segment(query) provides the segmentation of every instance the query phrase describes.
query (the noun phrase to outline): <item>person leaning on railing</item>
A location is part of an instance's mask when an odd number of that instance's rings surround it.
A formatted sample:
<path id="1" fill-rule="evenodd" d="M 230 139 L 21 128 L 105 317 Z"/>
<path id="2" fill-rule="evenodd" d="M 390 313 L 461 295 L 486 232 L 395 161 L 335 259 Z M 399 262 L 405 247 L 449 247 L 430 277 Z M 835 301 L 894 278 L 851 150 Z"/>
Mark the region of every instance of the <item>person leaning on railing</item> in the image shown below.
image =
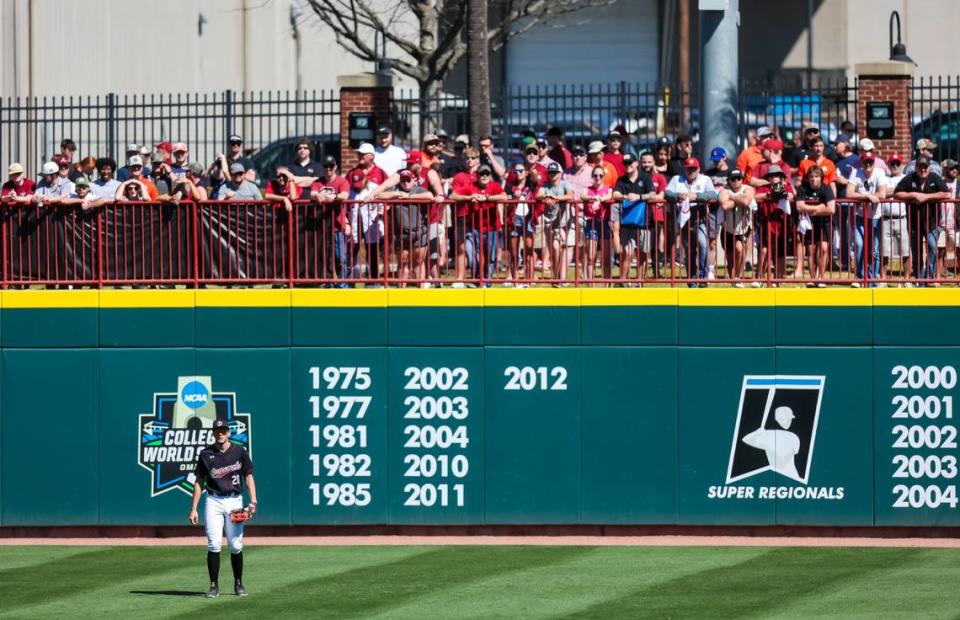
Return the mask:
<path id="1" fill-rule="evenodd" d="M 258 187 L 252 182 L 246 179 L 246 171 L 243 164 L 234 161 L 229 168 L 229 180 L 218 188 L 214 196 L 214 200 L 231 201 L 258 201 L 262 200 L 262 195 Z"/>
<path id="2" fill-rule="evenodd" d="M 128 180 L 123 182 L 117 189 L 115 196 L 115 200 L 120 201 L 126 201 L 130 200 L 128 186 L 135 185 L 143 187 L 138 200 L 147 200 L 156 201 L 159 197 L 159 193 L 155 185 L 147 178 L 143 175 L 144 165 L 142 158 L 138 155 L 128 158 L 127 167 L 131 176 Z"/>
<path id="3" fill-rule="evenodd" d="M 575 190 L 571 182 L 563 179 L 561 166 L 554 161 L 546 170 L 546 181 L 539 189 L 537 195 L 543 206 L 541 217 L 543 224 L 544 244 L 548 244 L 548 251 L 553 278 L 562 282 L 567 279 L 567 257 L 566 246 L 569 228 L 575 220 L 572 216 L 575 210 L 571 203 L 576 199 Z"/>
<path id="4" fill-rule="evenodd" d="M 735 167 L 727 176 L 728 186 L 720 190 L 718 200 L 723 213 L 723 221 L 722 242 L 726 259 L 727 275 L 733 282 L 734 288 L 743 288 L 742 278 L 748 239 L 752 237 L 752 224 L 757 207 L 754 188 L 744 182 L 744 173 Z"/>
<path id="5" fill-rule="evenodd" d="M 34 194 L 36 187 L 34 182 L 26 176 L 22 164 L 18 163 L 11 163 L 8 168 L 8 181 L 4 183 L 0 192 L 0 198 L 5 205 L 27 205 L 32 203 Z"/>
<path id="6" fill-rule="evenodd" d="M 51 161 L 44 164 L 41 169 L 40 181 L 37 185 L 33 197 L 33 203 L 40 207 L 45 207 L 59 204 L 64 198 L 69 196 L 74 191 L 74 184 L 64 177 L 59 176 L 59 168 L 57 164 Z"/>
<path id="7" fill-rule="evenodd" d="M 187 165 L 185 174 L 174 181 L 174 192 L 181 192 L 183 200 L 204 201 L 209 200 L 206 188 L 202 184 L 202 180 L 203 166 L 197 162 L 191 162 Z"/>
<path id="8" fill-rule="evenodd" d="M 755 198 L 758 204 L 757 217 L 760 246 L 758 276 L 763 277 L 770 275 L 779 280 L 784 278 L 786 263 L 786 240 L 788 217 L 791 212 L 791 203 L 794 199 L 795 193 L 793 185 L 788 182 L 785 172 L 776 163 L 767 168 L 764 177 L 768 184 L 757 188 Z M 760 282 L 754 281 L 750 286 L 755 287 L 761 286 Z M 773 283 L 773 288 L 778 285 Z"/>
<path id="9" fill-rule="evenodd" d="M 869 266 L 865 268 L 867 276 L 872 280 L 879 276 L 880 260 L 880 225 L 881 211 L 879 204 L 888 194 L 886 175 L 876 164 L 876 160 L 871 152 L 861 156 L 861 168 L 853 168 L 846 184 L 846 197 L 864 201 L 853 208 L 853 217 L 856 257 L 856 277 L 864 279 L 866 254 L 865 247 L 869 241 Z M 852 283 L 856 286 L 860 283 Z"/>
<path id="10" fill-rule="evenodd" d="M 105 205 L 111 202 L 92 193 L 90 182 L 85 175 L 80 175 L 74 184 L 74 191 L 68 196 L 63 199 L 60 204 L 66 206 L 78 206 L 84 211 Z"/>
<path id="11" fill-rule="evenodd" d="M 707 228 L 707 205 L 717 198 L 717 193 L 710 178 L 701 174 L 699 161 L 693 157 L 688 157 L 684 163 L 685 174 L 672 177 L 664 196 L 675 215 L 676 227 L 679 231 L 686 256 L 686 269 L 689 287 L 706 287 L 707 283 L 702 281 L 698 284 L 692 280 L 707 280 L 708 233 Z"/>
<path id="12" fill-rule="evenodd" d="M 885 201 L 880 205 L 881 247 L 881 255 L 879 273 L 881 280 L 885 280 L 887 276 L 887 270 L 891 259 L 898 259 L 900 264 L 902 278 L 910 278 L 910 248 L 906 205 L 901 202 Z M 893 153 L 888 158 L 888 166 L 890 174 L 885 181 L 886 196 L 891 196 L 899 182 L 904 178 L 902 157 L 897 153 Z"/>
<path id="13" fill-rule="evenodd" d="M 618 179 L 612 194 L 613 203 L 610 209 L 610 220 L 613 251 L 619 255 L 620 267 L 620 278 L 623 282 L 629 278 L 632 260 L 637 257 L 637 281 L 646 279 L 647 258 L 652 246 L 656 241 L 650 231 L 653 220 L 652 204 L 636 205 L 632 208 L 643 209 L 642 218 L 624 218 L 624 202 L 633 203 L 652 200 L 660 198 L 652 177 L 647 171 L 641 171 L 638 160 L 631 155 L 625 155 L 623 159 L 626 173 Z"/>
<path id="14" fill-rule="evenodd" d="M 584 226 L 580 229 L 582 237 L 585 240 L 582 265 L 580 267 L 581 279 L 594 280 L 598 245 L 600 246 L 601 271 L 603 279 L 610 280 L 612 268 L 610 240 L 610 202 L 614 191 L 604 183 L 604 170 L 595 167 L 592 173 L 592 184 L 579 195 L 584 217 Z M 621 159 L 621 164 L 627 162 L 632 168 L 638 161 L 631 154 Z M 629 270 L 629 262 L 625 267 Z"/>
<path id="15" fill-rule="evenodd" d="M 418 184 L 417 176 L 410 170 L 403 170 L 398 173 L 399 179 L 398 185 L 391 191 L 381 192 L 380 197 L 386 200 L 404 200 L 391 206 L 393 227 L 394 248 L 397 248 L 401 282 L 405 284 L 412 281 L 419 281 L 422 288 L 429 288 L 425 260 L 429 242 L 428 235 L 428 217 L 430 206 L 434 197 L 430 190 Z"/>
<path id="16" fill-rule="evenodd" d="M 97 196 L 104 199 L 108 202 L 113 202 L 121 182 L 114 178 L 117 166 L 116 162 L 111 158 L 99 158 L 96 163 L 96 167 L 99 177 L 91 182 L 91 192 Z"/>
<path id="17" fill-rule="evenodd" d="M 271 202 L 282 204 L 287 212 L 292 212 L 293 208 L 293 202 L 299 199 L 301 195 L 301 188 L 295 184 L 294 176 L 286 166 L 279 166 L 273 178 L 268 181 L 264 191 L 264 199 Z"/>
<path id="18" fill-rule="evenodd" d="M 511 281 L 520 279 L 531 281 L 535 278 L 535 262 L 534 239 L 535 225 L 539 218 L 542 204 L 534 200 L 541 181 L 535 170 L 527 170 L 523 163 L 516 163 L 508 177 L 505 189 L 512 200 L 516 201 L 504 206 L 505 242 L 508 286 Z M 519 271 L 521 258 L 521 242 L 522 248 L 523 274 L 522 279 Z M 526 288 L 529 284 L 517 282 L 517 288 Z"/>
<path id="19" fill-rule="evenodd" d="M 907 202 L 908 223 L 910 234 L 911 258 L 913 277 L 918 280 L 931 279 L 935 278 L 936 244 L 936 234 L 938 215 L 937 203 L 950 197 L 948 189 L 942 178 L 931 170 L 931 160 L 924 155 L 916 159 L 914 172 L 904 176 L 895 189 L 894 198 Z M 923 262 L 924 244 L 928 252 L 928 260 Z"/>
<path id="20" fill-rule="evenodd" d="M 798 232 L 802 237 L 808 256 L 811 281 L 806 282 L 808 287 L 818 286 L 825 287 L 824 279 L 831 256 L 831 244 L 832 238 L 831 219 L 836 211 L 836 202 L 833 188 L 825 182 L 824 171 L 818 166 L 808 167 L 796 194 L 796 205 L 799 215 Z"/>
<path id="21" fill-rule="evenodd" d="M 936 278 L 941 279 L 944 273 L 945 265 L 948 256 L 952 255 L 955 263 L 957 214 L 956 204 L 952 202 L 945 202 L 940 205 L 938 226 Z M 958 181 L 960 174 L 959 164 L 956 160 L 947 158 L 941 164 L 944 174 L 944 181 L 948 189 L 951 200 L 957 199 L 960 188 Z"/>
<path id="22" fill-rule="evenodd" d="M 322 259 L 322 278 L 327 279 L 345 278 L 353 271 L 350 262 L 352 253 L 346 246 L 347 236 L 353 236 L 344 201 L 348 199 L 350 190 L 349 183 L 339 174 L 336 160 L 331 156 L 326 156 L 323 161 L 324 167 L 324 175 L 316 180 L 310 187 L 310 201 L 319 206 L 321 245 L 320 250 Z"/>

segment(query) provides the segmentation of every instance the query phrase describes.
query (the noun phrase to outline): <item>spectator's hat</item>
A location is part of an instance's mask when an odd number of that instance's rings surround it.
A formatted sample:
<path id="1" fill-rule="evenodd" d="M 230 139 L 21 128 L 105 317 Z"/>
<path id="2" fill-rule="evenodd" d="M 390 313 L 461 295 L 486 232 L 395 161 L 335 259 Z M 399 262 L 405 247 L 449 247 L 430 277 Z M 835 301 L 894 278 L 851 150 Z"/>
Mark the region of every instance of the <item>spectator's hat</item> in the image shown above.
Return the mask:
<path id="1" fill-rule="evenodd" d="M 352 184 L 359 184 L 365 182 L 366 178 L 365 174 L 360 168 L 352 170 L 347 177 L 348 181 Z"/>
<path id="2" fill-rule="evenodd" d="M 700 164 L 696 157 L 689 157 L 684 161 L 684 165 L 685 169 L 700 169 Z"/>
<path id="3" fill-rule="evenodd" d="M 941 161 L 941 166 L 944 170 L 951 169 L 956 169 L 960 168 L 960 164 L 954 159 L 949 158 Z"/>
<path id="4" fill-rule="evenodd" d="M 888 162 L 893 163 L 891 162 L 896 162 L 900 163 L 904 162 L 902 156 L 898 153 L 892 153 L 888 158 Z"/>
<path id="5" fill-rule="evenodd" d="M 563 133 L 562 128 L 556 126 L 552 126 L 547 130 L 546 135 L 551 136 L 562 137 Z"/>
<path id="6" fill-rule="evenodd" d="M 603 152 L 605 145 L 600 141 L 593 141 L 589 143 L 587 150 L 589 154 L 595 154 Z"/>
<path id="7" fill-rule="evenodd" d="M 782 140 L 771 139 L 765 140 L 762 145 L 762 149 L 766 150 L 777 151 L 782 151 L 784 146 Z"/>
<path id="8" fill-rule="evenodd" d="M 470 142 L 470 137 L 466 134 L 461 134 L 455 137 L 455 142 L 464 146 L 469 146 Z"/>
<path id="9" fill-rule="evenodd" d="M 663 136 L 658 138 L 656 142 L 656 146 L 672 146 L 672 140 L 667 136 Z"/>
<path id="10" fill-rule="evenodd" d="M 53 175 L 58 173 L 59 169 L 58 165 L 52 161 L 44 163 L 41 169 L 41 174 L 46 175 Z"/>
<path id="11" fill-rule="evenodd" d="M 586 154 L 586 151 L 582 145 L 574 145 L 571 150 L 572 154 L 577 155 Z"/>
<path id="12" fill-rule="evenodd" d="M 835 146 L 841 143 L 845 143 L 850 144 L 850 138 L 846 134 L 840 133 L 835 138 L 833 142 L 834 147 Z"/>
<path id="13" fill-rule="evenodd" d="M 761 139 L 765 137 L 774 135 L 774 132 L 772 128 L 768 126 L 762 126 L 757 128 L 756 132 L 759 139 Z"/>
<path id="14" fill-rule="evenodd" d="M 150 159 L 151 164 L 161 164 L 165 162 L 165 160 L 163 156 L 159 153 L 154 153 Z"/>
<path id="15" fill-rule="evenodd" d="M 726 150 L 722 147 L 716 147 L 710 151 L 710 160 L 714 162 L 718 162 L 724 159 L 727 155 Z"/>
<path id="16" fill-rule="evenodd" d="M 449 136 L 447 132 L 442 128 L 441 128 L 436 131 L 436 137 L 441 138 L 445 139 L 450 137 Z"/>
<path id="17" fill-rule="evenodd" d="M 532 146 L 536 146 L 536 139 L 531 136 L 525 136 L 521 141 L 521 145 L 526 151 L 526 148 Z"/>
<path id="18" fill-rule="evenodd" d="M 937 144 L 931 140 L 926 138 L 920 138 L 916 143 L 916 150 L 932 150 L 936 148 Z"/>
<path id="19" fill-rule="evenodd" d="M 140 151 L 140 146 L 134 143 L 130 143 L 127 147 L 126 152 L 127 154 L 134 153 L 139 153 Z"/>
<path id="20" fill-rule="evenodd" d="M 479 167 L 477 171 L 478 175 L 482 173 L 485 173 L 492 174 L 492 170 L 489 165 L 484 164 Z"/>
<path id="21" fill-rule="evenodd" d="M 419 164 L 422 163 L 422 155 L 421 151 L 417 150 L 411 150 L 407 155 L 406 161 L 407 165 Z"/>
<path id="22" fill-rule="evenodd" d="M 392 133 L 392 129 L 390 127 L 386 126 L 381 126 L 378 130 L 378 134 L 385 135 L 383 134 L 388 134 Z"/>
<path id="23" fill-rule="evenodd" d="M 74 182 L 75 186 L 79 187 L 82 186 L 89 187 L 90 183 L 89 179 L 85 176 L 81 174 Z"/>
<path id="24" fill-rule="evenodd" d="M 173 151 L 173 145 L 169 140 L 154 144 L 155 148 L 163 150 L 169 153 Z"/>
<path id="25" fill-rule="evenodd" d="M 228 143 L 238 143 L 242 144 L 244 142 L 242 136 L 238 134 L 231 134 L 228 138 Z"/>
<path id="26" fill-rule="evenodd" d="M 927 168 L 931 165 L 931 159 L 925 156 L 921 156 L 916 159 L 915 167 L 919 169 L 922 167 Z"/>
<path id="27" fill-rule="evenodd" d="M 820 133 L 820 128 L 816 123 L 812 123 L 812 122 L 805 125 L 803 131 L 804 135 L 811 133 Z"/>
<path id="28" fill-rule="evenodd" d="M 424 145 L 428 144 L 432 142 L 438 142 L 440 139 L 437 134 L 429 133 L 431 134 L 426 134 L 423 138 L 423 143 Z"/>
<path id="29" fill-rule="evenodd" d="M 618 130 L 614 129 L 614 130 L 610 131 L 607 136 L 608 140 L 611 139 L 618 139 L 622 140 L 622 135 Z"/>
<path id="30" fill-rule="evenodd" d="M 861 161 L 866 162 L 874 162 L 876 158 L 874 152 L 868 151 L 861 154 Z"/>
<path id="31" fill-rule="evenodd" d="M 127 166 L 143 166 L 144 163 L 142 157 L 138 155 L 134 155 L 127 159 Z"/>
<path id="32" fill-rule="evenodd" d="M 11 163 L 8 168 L 8 175 L 20 174 L 24 173 L 24 167 L 19 163 Z"/>
<path id="33" fill-rule="evenodd" d="M 184 153 L 188 152 L 188 147 L 186 143 L 181 142 L 173 144 L 172 153 L 180 152 L 184 152 Z"/>
<path id="34" fill-rule="evenodd" d="M 327 155 L 323 157 L 321 164 L 325 167 L 333 166 L 337 166 L 338 163 L 335 157 L 331 155 Z"/>
<path id="35" fill-rule="evenodd" d="M 743 173 L 739 168 L 734 168 L 729 172 L 728 179 L 731 180 L 742 180 L 744 177 Z"/>
<path id="36" fill-rule="evenodd" d="M 547 142 L 544 136 L 536 140 L 536 144 L 539 146 L 544 147 L 548 146 Z"/>
<path id="37" fill-rule="evenodd" d="M 783 177 L 787 176 L 777 163 L 769 166 L 763 178 L 768 178 L 774 176 L 778 176 Z"/>
<path id="38" fill-rule="evenodd" d="M 245 173 L 245 169 L 244 165 L 240 162 L 233 162 L 229 167 L 229 173 L 232 175 Z"/>
<path id="39" fill-rule="evenodd" d="M 558 162 L 552 162 L 548 164 L 547 169 L 548 174 L 553 174 L 562 173 L 563 170 L 561 166 Z"/>
<path id="40" fill-rule="evenodd" d="M 53 161 L 60 167 L 70 167 L 71 161 L 69 157 L 62 155 L 58 155 L 53 157 Z"/>
<path id="41" fill-rule="evenodd" d="M 191 162 L 186 167 L 188 171 L 196 175 L 201 175 L 203 172 L 203 167 L 200 163 L 196 162 Z"/>
<path id="42" fill-rule="evenodd" d="M 151 152 L 150 148 L 145 145 L 140 147 L 139 152 L 143 157 L 149 156 Z"/>
<path id="43" fill-rule="evenodd" d="M 402 170 L 399 174 L 399 180 L 407 182 L 412 181 L 416 178 L 414 174 L 409 170 Z"/>
<path id="44" fill-rule="evenodd" d="M 862 151 L 871 151 L 875 150 L 875 146 L 871 139 L 865 138 L 859 141 L 859 149 Z"/>
<path id="45" fill-rule="evenodd" d="M 633 154 L 627 153 L 622 157 L 622 162 L 625 167 L 637 162 L 639 160 Z"/>
<path id="46" fill-rule="evenodd" d="M 369 143 L 365 142 L 358 147 L 358 151 L 361 155 L 370 154 L 375 154 L 375 150 L 373 145 Z"/>

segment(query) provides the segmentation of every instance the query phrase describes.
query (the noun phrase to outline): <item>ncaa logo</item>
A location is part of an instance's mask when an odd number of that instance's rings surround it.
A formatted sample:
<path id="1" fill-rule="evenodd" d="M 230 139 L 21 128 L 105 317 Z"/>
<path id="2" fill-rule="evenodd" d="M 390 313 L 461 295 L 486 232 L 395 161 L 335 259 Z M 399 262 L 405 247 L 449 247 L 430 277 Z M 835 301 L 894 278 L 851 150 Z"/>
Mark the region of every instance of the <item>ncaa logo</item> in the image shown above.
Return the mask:
<path id="1" fill-rule="evenodd" d="M 728 484 L 771 470 L 802 484 L 808 484 L 818 424 L 825 376 L 796 376 L 775 375 L 771 376 L 744 376 L 738 414 L 731 449 L 726 480 Z"/>
<path id="2" fill-rule="evenodd" d="M 193 381 L 183 386 L 180 396 L 182 402 L 188 407 L 192 409 L 197 409 L 207 404 L 209 399 L 209 393 L 205 385 L 198 381 Z"/>

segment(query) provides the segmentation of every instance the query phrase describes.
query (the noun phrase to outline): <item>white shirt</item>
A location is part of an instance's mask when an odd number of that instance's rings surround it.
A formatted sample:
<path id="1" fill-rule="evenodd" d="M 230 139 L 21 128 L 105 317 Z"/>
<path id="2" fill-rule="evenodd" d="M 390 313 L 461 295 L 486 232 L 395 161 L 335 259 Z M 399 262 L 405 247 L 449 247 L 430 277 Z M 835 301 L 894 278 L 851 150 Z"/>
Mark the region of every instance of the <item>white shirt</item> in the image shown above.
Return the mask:
<path id="1" fill-rule="evenodd" d="M 380 203 L 373 204 L 365 203 L 353 203 L 351 210 L 351 223 L 353 240 L 354 244 L 359 243 L 361 228 L 363 232 L 363 239 L 368 244 L 376 244 L 382 239 L 384 232 L 384 205 Z M 362 201 L 376 187 L 376 183 L 368 182 L 367 187 L 357 193 L 352 187 L 348 199 Z"/>
<path id="2" fill-rule="evenodd" d="M 875 166 L 869 177 L 866 178 L 864 169 L 853 169 L 849 178 L 848 193 L 852 193 L 868 195 L 876 195 L 878 190 L 888 185 L 887 178 L 885 174 Z M 867 203 L 865 207 L 866 218 L 871 219 L 878 219 L 881 215 L 881 210 L 876 208 L 872 203 Z"/>
<path id="3" fill-rule="evenodd" d="M 697 194 L 714 192 L 716 191 L 711 179 L 707 176 L 703 174 L 699 174 L 692 182 L 688 181 L 685 175 L 676 175 L 670 181 L 665 191 L 683 195 L 683 199 L 677 202 L 678 207 L 677 226 L 681 228 L 686 224 L 690 217 L 690 213 L 691 203 L 687 195 L 691 193 Z"/>
<path id="4" fill-rule="evenodd" d="M 901 202 L 885 202 L 880 204 L 880 210 L 881 214 L 884 218 L 897 217 L 906 217 L 906 206 Z M 905 174 L 900 174 L 892 177 L 886 177 L 886 186 L 892 194 L 899 182 L 904 178 Z"/>
<path id="5" fill-rule="evenodd" d="M 375 146 L 374 163 L 385 172 L 388 177 L 406 167 L 407 154 L 403 149 L 395 145 L 391 144 L 385 149 L 379 146 Z"/>

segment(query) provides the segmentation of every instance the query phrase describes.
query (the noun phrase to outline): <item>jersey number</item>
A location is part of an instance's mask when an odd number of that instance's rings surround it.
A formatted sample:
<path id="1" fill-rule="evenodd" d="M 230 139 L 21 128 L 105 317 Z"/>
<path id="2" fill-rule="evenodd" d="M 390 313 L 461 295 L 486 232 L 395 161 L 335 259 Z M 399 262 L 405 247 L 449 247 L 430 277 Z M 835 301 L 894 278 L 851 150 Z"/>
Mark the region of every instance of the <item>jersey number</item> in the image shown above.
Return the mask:
<path id="1" fill-rule="evenodd" d="M 239 487 L 240 483 L 240 478 L 239 474 L 233 474 L 231 480 L 232 484 L 236 487 Z"/>

